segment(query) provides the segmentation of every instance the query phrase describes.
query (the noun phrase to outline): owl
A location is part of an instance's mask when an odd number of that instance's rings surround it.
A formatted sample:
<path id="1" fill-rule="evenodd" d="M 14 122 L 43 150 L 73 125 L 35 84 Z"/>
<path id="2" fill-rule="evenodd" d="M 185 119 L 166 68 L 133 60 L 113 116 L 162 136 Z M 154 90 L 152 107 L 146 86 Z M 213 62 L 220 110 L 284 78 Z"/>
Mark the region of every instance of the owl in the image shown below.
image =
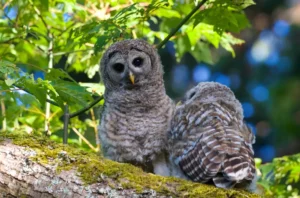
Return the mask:
<path id="1" fill-rule="evenodd" d="M 171 129 L 169 133 L 169 145 L 170 161 L 172 161 L 172 168 L 171 175 L 203 183 L 211 183 L 218 187 L 225 188 L 239 187 L 244 188 L 250 191 L 255 191 L 256 172 L 254 160 L 254 154 L 252 146 L 255 140 L 255 138 L 251 131 L 243 121 L 243 113 L 241 105 L 229 88 L 218 83 L 212 82 L 199 83 L 199 84 L 186 93 L 181 104 L 177 106 L 171 122 Z"/>
<path id="2" fill-rule="evenodd" d="M 163 68 L 158 54 L 155 48 L 143 40 L 125 40 L 116 43 L 109 47 L 102 57 L 100 69 L 102 79 L 105 86 L 105 90 L 104 97 L 105 101 L 103 111 L 101 115 L 101 122 L 99 126 L 99 135 L 104 156 L 115 161 L 131 163 L 141 167 L 147 171 L 162 175 L 169 175 L 166 160 L 165 153 L 167 142 L 167 134 L 175 107 L 174 103 L 166 94 L 163 78 Z"/>

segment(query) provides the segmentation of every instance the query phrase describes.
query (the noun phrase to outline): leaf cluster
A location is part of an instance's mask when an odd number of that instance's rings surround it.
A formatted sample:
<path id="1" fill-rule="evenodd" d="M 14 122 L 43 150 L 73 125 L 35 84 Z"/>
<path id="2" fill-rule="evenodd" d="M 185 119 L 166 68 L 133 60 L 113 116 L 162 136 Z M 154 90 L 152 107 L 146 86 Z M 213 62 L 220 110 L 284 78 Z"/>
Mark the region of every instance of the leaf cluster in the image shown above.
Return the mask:
<path id="1" fill-rule="evenodd" d="M 263 165 L 259 165 L 260 173 L 261 171 L 261 176 L 258 182 L 260 185 L 264 187 L 266 194 L 272 197 L 299 197 L 299 190 L 300 184 L 299 180 L 300 176 L 300 153 L 295 155 L 287 156 L 276 158 L 271 162 Z"/>

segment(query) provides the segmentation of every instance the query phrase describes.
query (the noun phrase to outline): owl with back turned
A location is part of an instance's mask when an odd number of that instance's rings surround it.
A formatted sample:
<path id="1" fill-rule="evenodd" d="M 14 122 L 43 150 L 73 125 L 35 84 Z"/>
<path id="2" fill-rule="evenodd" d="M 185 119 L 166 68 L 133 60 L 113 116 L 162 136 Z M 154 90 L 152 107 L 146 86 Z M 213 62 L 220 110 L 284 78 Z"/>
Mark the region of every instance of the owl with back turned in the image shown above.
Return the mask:
<path id="1" fill-rule="evenodd" d="M 166 94 L 163 78 L 163 68 L 158 54 L 155 48 L 143 40 L 125 40 L 116 43 L 109 47 L 102 57 L 100 69 L 102 79 L 105 86 L 105 90 L 104 97 L 105 101 L 100 123 L 99 128 L 99 135 L 102 149 L 104 156 L 115 161 L 131 163 L 138 166 L 142 167 L 144 170 L 162 175 L 169 175 L 165 157 L 167 132 L 170 126 L 170 122 L 175 106 L 171 99 Z"/>
<path id="2" fill-rule="evenodd" d="M 203 183 L 212 183 L 218 187 L 225 188 L 239 187 L 244 188 L 250 191 L 255 191 L 256 172 L 254 160 L 254 153 L 252 148 L 255 138 L 251 131 L 243 121 L 243 113 L 241 105 L 229 88 L 218 83 L 210 82 L 200 83 L 185 94 L 182 104 L 177 106 L 171 124 L 171 129 L 169 134 L 169 145 L 170 159 L 172 162 L 172 171 L 171 175 Z"/>

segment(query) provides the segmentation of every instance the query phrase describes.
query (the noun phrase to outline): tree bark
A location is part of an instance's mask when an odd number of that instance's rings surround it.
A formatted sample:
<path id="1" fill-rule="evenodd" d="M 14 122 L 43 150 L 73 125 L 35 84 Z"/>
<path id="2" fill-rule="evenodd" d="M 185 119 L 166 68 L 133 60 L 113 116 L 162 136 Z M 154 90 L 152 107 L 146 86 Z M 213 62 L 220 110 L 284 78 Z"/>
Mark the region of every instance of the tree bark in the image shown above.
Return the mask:
<path id="1" fill-rule="evenodd" d="M 61 144 L 51 142 L 50 146 L 47 140 L 43 141 L 37 140 L 33 137 L 29 141 L 28 137 L 24 137 L 17 139 L 5 137 L 0 143 L 0 197 L 35 197 L 39 198 L 54 197 L 72 198 L 81 197 L 180 197 L 260 197 L 257 195 L 238 190 L 229 190 L 219 189 L 212 186 L 206 185 L 169 177 L 162 177 L 142 172 L 141 170 L 130 165 L 126 165 L 110 161 L 99 157 L 99 160 L 93 160 L 88 158 L 95 158 L 94 154 L 84 153 L 84 161 L 80 161 L 79 156 L 70 154 L 71 150 L 75 150 L 80 153 L 79 149 L 70 147 L 68 151 L 62 150 L 57 154 L 54 154 L 57 150 L 54 145 L 58 145 L 64 148 Z M 83 178 L 83 172 L 78 171 L 80 167 L 88 166 L 92 167 L 91 162 L 96 163 L 95 170 L 91 172 L 90 177 L 92 178 L 97 174 L 99 174 L 97 181 L 92 183 Z M 104 167 L 105 163 L 113 163 L 107 167 L 115 169 L 120 165 L 119 174 L 113 176 L 103 169 L 98 167 Z M 125 165 L 127 173 L 121 173 Z M 73 168 L 63 168 L 66 164 L 66 160 L 68 166 Z M 40 149 L 37 148 L 40 144 Z M 33 142 L 34 144 L 29 146 Z"/>

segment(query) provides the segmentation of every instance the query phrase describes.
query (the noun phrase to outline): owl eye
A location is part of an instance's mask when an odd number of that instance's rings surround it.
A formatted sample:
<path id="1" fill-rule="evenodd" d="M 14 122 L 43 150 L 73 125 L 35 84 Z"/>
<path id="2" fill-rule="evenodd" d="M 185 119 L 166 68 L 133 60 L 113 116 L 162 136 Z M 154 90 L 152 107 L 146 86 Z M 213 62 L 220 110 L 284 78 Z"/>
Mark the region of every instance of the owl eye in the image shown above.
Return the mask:
<path id="1" fill-rule="evenodd" d="M 192 92 L 189 97 L 189 99 L 193 98 L 195 96 L 195 92 Z"/>
<path id="2" fill-rule="evenodd" d="M 132 62 L 133 65 L 137 67 L 140 67 L 142 65 L 143 61 L 143 59 L 139 57 L 137 58 L 135 58 Z"/>
<path id="3" fill-rule="evenodd" d="M 114 70 L 118 73 L 122 73 L 124 70 L 124 65 L 120 63 L 117 63 L 112 66 Z"/>

